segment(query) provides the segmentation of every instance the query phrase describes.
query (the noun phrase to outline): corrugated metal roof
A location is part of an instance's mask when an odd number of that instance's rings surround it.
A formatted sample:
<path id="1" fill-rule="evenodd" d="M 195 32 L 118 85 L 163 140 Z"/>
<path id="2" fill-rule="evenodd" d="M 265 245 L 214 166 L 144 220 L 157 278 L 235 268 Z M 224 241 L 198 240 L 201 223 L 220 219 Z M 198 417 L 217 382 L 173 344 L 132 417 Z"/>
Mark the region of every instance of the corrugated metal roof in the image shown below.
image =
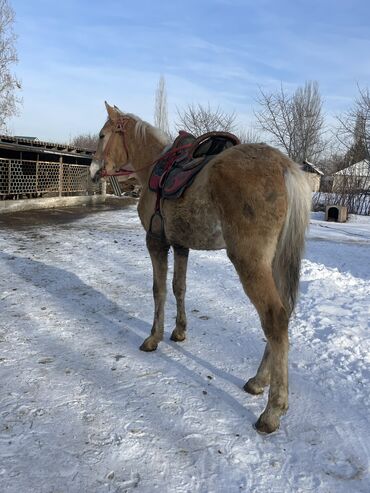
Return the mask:
<path id="1" fill-rule="evenodd" d="M 65 155 L 77 155 L 82 157 L 91 158 L 94 152 L 87 149 L 66 144 L 47 142 L 41 141 L 33 137 L 18 137 L 14 136 L 0 135 L 0 146 L 4 148 L 19 150 L 23 150 L 32 152 L 49 153 Z"/>
<path id="2" fill-rule="evenodd" d="M 302 163 L 305 165 L 312 168 L 314 172 L 315 172 L 320 175 L 324 175 L 324 174 L 317 166 L 310 162 L 306 160 Z"/>

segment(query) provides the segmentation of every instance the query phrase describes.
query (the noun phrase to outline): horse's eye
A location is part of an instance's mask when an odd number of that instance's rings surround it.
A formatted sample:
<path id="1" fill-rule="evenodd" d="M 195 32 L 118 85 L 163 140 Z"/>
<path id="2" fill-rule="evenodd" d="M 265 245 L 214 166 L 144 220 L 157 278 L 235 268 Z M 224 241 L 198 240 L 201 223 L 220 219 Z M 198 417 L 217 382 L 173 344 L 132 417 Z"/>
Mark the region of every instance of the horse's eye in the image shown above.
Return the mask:
<path id="1" fill-rule="evenodd" d="M 99 137 L 99 139 L 103 139 L 104 138 L 104 134 L 100 134 Z"/>

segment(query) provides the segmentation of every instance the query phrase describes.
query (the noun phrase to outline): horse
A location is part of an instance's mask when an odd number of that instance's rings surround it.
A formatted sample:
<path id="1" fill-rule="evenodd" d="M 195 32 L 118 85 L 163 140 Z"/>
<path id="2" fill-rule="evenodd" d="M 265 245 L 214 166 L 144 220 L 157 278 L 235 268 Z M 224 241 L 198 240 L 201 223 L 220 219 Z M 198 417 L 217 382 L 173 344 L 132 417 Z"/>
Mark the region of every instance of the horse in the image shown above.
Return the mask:
<path id="1" fill-rule="evenodd" d="M 227 255 L 235 268 L 245 292 L 256 309 L 267 341 L 261 362 L 255 375 L 246 382 L 243 390 L 254 395 L 261 394 L 269 384 L 268 403 L 255 424 L 257 431 L 270 434 L 279 428 L 281 416 L 288 410 L 288 325 L 297 299 L 301 261 L 311 205 L 311 194 L 307 180 L 299 166 L 278 150 L 266 144 L 240 144 L 224 150 L 213 158 L 197 175 L 182 197 L 176 200 L 158 199 L 157 194 L 149 189 L 148 183 L 154 164 L 169 147 L 169 138 L 160 130 L 136 116 L 105 103 L 108 117 L 99 134 L 99 143 L 90 166 L 91 178 L 96 181 L 102 177 L 118 174 L 135 174 L 142 187 L 138 205 L 138 213 L 146 235 L 146 244 L 151 258 L 153 273 L 154 318 L 150 334 L 139 348 L 144 351 L 155 351 L 164 334 L 164 311 L 169 248 L 173 248 L 174 258 L 173 290 L 177 307 L 176 323 L 170 340 L 180 342 L 185 340 L 187 323 L 185 308 L 186 276 L 189 250 L 213 250 L 226 249 Z M 152 230 L 156 203 L 162 223 L 162 234 L 154 234 Z"/>

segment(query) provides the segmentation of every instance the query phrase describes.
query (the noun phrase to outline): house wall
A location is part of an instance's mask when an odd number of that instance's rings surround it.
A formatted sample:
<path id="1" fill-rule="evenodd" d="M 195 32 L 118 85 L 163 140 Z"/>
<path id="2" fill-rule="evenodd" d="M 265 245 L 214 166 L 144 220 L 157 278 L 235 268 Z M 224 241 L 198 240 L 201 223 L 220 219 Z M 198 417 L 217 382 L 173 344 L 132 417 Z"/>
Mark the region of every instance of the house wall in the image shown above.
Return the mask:
<path id="1" fill-rule="evenodd" d="M 321 176 L 319 175 L 318 174 L 305 172 L 305 175 L 309 183 L 312 192 L 317 192 L 320 190 L 320 186 Z"/>
<path id="2" fill-rule="evenodd" d="M 335 175 L 333 182 L 333 191 L 338 192 L 348 190 L 354 190 L 359 189 L 366 190 L 370 190 L 370 180 L 368 177 L 351 175 Z"/>

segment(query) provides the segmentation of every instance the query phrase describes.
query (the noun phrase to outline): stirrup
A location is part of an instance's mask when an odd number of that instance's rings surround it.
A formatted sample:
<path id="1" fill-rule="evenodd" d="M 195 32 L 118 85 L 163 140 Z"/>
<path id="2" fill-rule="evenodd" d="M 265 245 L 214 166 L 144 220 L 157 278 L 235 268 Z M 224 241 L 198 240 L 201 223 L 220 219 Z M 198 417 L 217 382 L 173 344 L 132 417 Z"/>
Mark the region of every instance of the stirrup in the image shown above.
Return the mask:
<path id="1" fill-rule="evenodd" d="M 148 233 L 151 236 L 157 239 L 162 240 L 165 238 L 164 227 L 164 223 L 163 218 L 159 210 L 155 211 L 151 218 Z"/>

